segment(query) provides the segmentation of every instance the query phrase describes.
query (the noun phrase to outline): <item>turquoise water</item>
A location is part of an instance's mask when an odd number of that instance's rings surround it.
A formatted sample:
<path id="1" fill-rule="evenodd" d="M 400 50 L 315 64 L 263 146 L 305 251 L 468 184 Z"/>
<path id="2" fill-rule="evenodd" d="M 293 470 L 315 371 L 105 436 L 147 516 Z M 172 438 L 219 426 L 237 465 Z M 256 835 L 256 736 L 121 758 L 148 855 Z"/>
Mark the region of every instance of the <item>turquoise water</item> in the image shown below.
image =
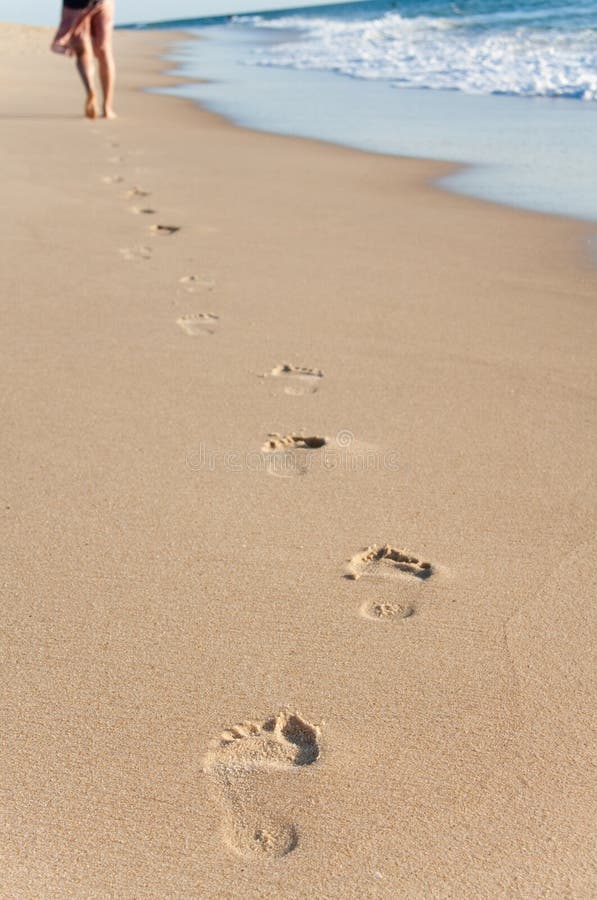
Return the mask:
<path id="1" fill-rule="evenodd" d="M 191 29 L 205 40 L 181 43 L 175 58 L 187 76 L 208 79 L 210 83 L 176 89 L 242 125 L 263 130 L 320 139 L 377 152 L 469 163 L 470 167 L 441 182 L 447 188 L 502 203 L 597 221 L 597 0 L 570 3 L 542 0 L 514 3 L 477 0 L 438 3 L 431 0 L 380 0 L 256 16 L 239 16 L 225 23 Z"/>

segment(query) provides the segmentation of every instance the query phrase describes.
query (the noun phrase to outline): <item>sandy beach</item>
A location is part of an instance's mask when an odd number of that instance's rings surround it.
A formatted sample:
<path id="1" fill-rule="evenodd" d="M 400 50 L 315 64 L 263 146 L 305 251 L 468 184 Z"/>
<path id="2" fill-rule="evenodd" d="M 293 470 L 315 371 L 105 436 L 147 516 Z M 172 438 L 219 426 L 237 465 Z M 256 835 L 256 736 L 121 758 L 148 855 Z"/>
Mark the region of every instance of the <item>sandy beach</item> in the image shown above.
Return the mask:
<path id="1" fill-rule="evenodd" d="M 591 633 L 594 629 L 595 276 L 588 223 L 513 210 L 440 191 L 432 183 L 448 165 L 382 156 L 239 129 L 181 99 L 140 91 L 172 82 L 161 59 L 176 34 L 118 32 L 118 121 L 85 121 L 72 63 L 48 53 L 49 30 L 0 25 L 3 110 L 0 122 L 2 373 L 2 462 L 2 833 L 0 897 L 589 898 L 597 889 L 591 859 Z"/>

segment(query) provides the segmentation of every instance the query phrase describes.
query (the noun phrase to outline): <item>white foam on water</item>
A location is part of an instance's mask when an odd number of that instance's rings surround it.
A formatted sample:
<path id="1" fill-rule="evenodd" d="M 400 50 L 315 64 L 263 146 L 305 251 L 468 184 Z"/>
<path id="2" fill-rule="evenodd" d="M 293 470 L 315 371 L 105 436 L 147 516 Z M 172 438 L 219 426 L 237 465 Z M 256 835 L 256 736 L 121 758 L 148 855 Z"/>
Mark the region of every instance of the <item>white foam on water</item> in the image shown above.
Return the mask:
<path id="1" fill-rule="evenodd" d="M 253 50 L 244 61 L 254 65 L 330 71 L 361 79 L 384 79 L 399 87 L 456 90 L 472 94 L 504 94 L 597 100 L 597 37 L 594 29 L 588 27 L 573 29 L 537 26 L 538 13 L 533 14 L 533 24 L 525 24 L 525 14 L 518 12 L 514 24 L 510 13 L 448 18 L 426 16 L 404 17 L 393 11 L 372 19 L 346 19 L 295 15 L 277 18 L 245 17 L 237 20 L 245 26 L 287 33 L 278 40 Z"/>

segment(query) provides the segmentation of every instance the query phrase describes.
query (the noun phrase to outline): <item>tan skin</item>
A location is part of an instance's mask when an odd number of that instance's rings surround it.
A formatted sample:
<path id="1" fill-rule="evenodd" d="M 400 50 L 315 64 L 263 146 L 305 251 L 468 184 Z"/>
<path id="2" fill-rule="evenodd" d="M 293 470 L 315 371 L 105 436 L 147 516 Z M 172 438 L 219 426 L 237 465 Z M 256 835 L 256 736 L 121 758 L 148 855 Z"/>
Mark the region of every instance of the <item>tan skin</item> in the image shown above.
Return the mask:
<path id="1" fill-rule="evenodd" d="M 86 93 L 85 114 L 88 118 L 94 119 L 98 117 L 98 105 L 94 74 L 94 53 L 97 59 L 103 98 L 102 111 L 102 116 L 107 119 L 112 119 L 116 117 L 113 105 L 114 100 L 115 68 L 112 44 L 112 16 L 107 16 L 103 19 L 98 16 L 96 29 L 93 40 L 89 28 L 84 28 L 73 42 L 73 47 L 76 57 L 76 65 Z"/>

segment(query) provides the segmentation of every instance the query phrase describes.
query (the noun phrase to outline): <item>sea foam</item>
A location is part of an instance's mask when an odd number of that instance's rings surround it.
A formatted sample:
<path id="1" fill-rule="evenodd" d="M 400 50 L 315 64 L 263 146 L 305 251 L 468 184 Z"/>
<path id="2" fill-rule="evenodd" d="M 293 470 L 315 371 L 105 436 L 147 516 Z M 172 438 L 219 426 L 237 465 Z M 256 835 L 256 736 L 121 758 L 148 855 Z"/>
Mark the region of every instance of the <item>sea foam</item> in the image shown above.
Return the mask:
<path id="1" fill-rule="evenodd" d="M 462 91 L 466 93 L 577 98 L 592 101 L 597 100 L 597 39 L 595 29 L 590 27 L 570 27 L 570 5 L 567 10 L 568 16 L 554 17 L 553 10 L 501 11 L 495 7 L 485 14 L 444 16 L 417 15 L 409 17 L 390 11 L 375 17 L 334 17 L 333 13 L 315 16 L 285 15 L 278 18 L 238 17 L 237 22 L 248 27 L 278 30 L 280 39 L 254 50 L 244 61 L 250 64 L 336 72 L 356 78 L 387 80 L 395 86 Z"/>

